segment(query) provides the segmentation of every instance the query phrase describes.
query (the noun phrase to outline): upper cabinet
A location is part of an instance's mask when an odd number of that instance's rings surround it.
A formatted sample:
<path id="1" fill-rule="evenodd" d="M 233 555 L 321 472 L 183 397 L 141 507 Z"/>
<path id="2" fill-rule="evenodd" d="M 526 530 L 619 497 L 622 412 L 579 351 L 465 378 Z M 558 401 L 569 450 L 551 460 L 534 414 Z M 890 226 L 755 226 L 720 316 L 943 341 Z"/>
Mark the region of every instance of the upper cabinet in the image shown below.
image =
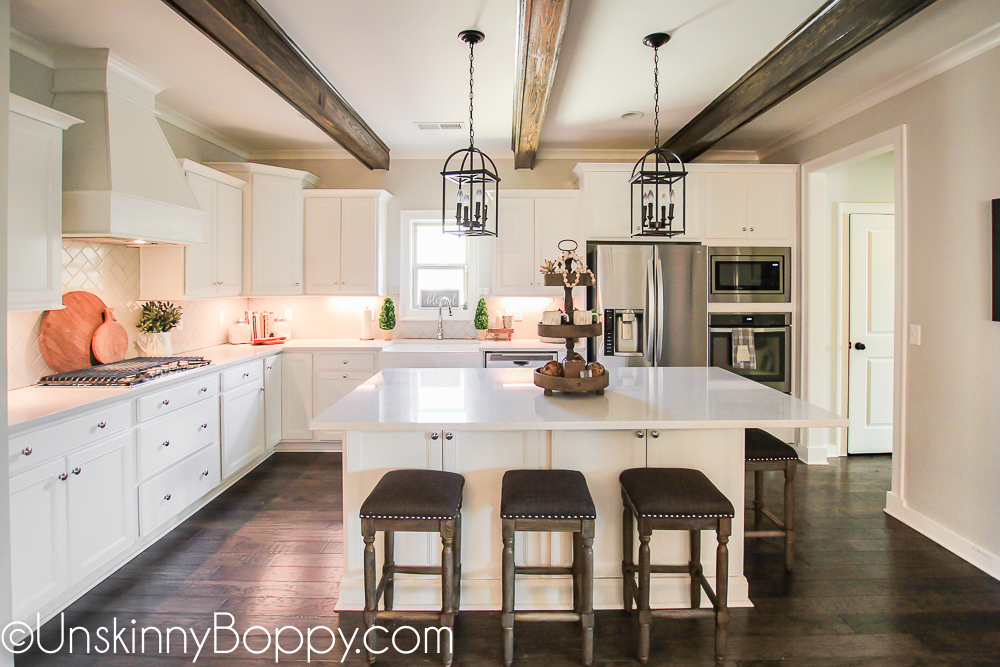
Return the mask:
<path id="1" fill-rule="evenodd" d="M 200 207 L 209 214 L 208 222 L 202 232 L 203 244 L 187 246 L 147 246 L 140 249 L 140 300 L 159 300 L 198 299 L 235 296 L 242 294 L 243 189 L 247 182 L 224 173 L 189 160 L 182 160 L 181 164 L 190 187 Z"/>
<path id="2" fill-rule="evenodd" d="M 303 189 L 318 184 L 318 178 L 307 172 L 252 163 L 209 163 L 212 167 L 247 182 L 243 192 L 242 257 L 243 293 L 250 296 L 300 295 L 304 293 L 303 258 L 304 212 Z"/>
<path id="3" fill-rule="evenodd" d="M 8 310 L 45 310 L 62 308 L 61 295 L 62 179 L 62 151 L 63 131 L 81 120 L 18 96 L 11 94 L 9 106 L 8 257 Z"/>
<path id="4" fill-rule="evenodd" d="M 304 192 L 304 285 L 306 295 L 384 295 L 386 291 L 387 202 L 393 195 L 383 190 L 339 190 L 313 189 Z"/>

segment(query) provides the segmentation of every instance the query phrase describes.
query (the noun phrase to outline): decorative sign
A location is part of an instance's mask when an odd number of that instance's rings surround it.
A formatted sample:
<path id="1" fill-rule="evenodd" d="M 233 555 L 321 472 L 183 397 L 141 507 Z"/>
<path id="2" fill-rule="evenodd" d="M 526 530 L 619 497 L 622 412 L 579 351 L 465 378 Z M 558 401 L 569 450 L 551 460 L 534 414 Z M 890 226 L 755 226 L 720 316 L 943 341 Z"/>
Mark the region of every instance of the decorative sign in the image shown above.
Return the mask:
<path id="1" fill-rule="evenodd" d="M 443 298 L 447 298 L 452 308 L 460 308 L 459 299 L 459 290 L 420 290 L 420 308 L 437 308 Z"/>

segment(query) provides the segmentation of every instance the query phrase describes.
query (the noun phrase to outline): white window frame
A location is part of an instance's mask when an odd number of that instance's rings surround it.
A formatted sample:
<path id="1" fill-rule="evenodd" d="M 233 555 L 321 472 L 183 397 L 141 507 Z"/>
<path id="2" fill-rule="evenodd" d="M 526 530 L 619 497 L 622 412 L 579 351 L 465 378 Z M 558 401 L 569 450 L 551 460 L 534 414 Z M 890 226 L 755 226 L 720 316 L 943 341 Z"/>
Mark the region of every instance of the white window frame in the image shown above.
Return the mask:
<path id="1" fill-rule="evenodd" d="M 441 210 L 404 210 L 400 212 L 399 238 L 400 242 L 400 288 L 399 307 L 401 320 L 420 321 L 436 321 L 438 316 L 437 309 L 413 309 L 410 302 L 414 276 L 412 261 L 413 253 L 413 227 L 416 222 L 441 224 Z M 471 236 L 466 238 L 467 250 L 468 286 L 467 297 L 468 307 L 465 311 L 461 309 L 461 304 L 453 305 L 451 318 L 444 314 L 445 320 L 460 321 L 474 321 L 475 307 L 479 297 L 479 259 L 480 249 Z"/>

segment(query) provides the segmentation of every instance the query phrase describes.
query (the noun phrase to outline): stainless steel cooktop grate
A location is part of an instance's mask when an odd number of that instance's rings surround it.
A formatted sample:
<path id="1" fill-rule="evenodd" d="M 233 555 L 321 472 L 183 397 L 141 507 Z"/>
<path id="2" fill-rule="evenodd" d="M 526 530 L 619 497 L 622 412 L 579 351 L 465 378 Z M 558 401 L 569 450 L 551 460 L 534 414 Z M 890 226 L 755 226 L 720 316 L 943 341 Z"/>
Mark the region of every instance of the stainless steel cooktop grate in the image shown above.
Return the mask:
<path id="1" fill-rule="evenodd" d="M 212 364 L 203 357 L 145 357 L 124 360 L 77 370 L 44 376 L 39 380 L 38 385 L 73 386 L 131 386 L 166 375 Z"/>

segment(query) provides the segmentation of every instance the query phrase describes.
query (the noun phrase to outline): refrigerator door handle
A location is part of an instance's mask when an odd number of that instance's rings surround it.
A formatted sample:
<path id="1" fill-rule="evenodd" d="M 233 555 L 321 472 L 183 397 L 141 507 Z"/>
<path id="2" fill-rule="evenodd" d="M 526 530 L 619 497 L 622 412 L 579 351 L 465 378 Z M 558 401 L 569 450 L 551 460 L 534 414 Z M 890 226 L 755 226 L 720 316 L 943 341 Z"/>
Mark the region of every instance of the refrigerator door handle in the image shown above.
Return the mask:
<path id="1" fill-rule="evenodd" d="M 656 316 L 656 331 L 657 337 L 655 343 L 655 359 L 652 365 L 657 366 L 663 365 L 663 355 L 662 332 L 666 331 L 665 310 L 663 301 L 666 295 L 664 286 L 662 262 L 659 253 L 655 253 L 654 258 L 656 295 L 655 310 Z"/>
<path id="2" fill-rule="evenodd" d="M 657 285 L 655 278 L 654 262 L 656 262 L 655 252 L 654 255 L 647 263 L 646 298 L 645 311 L 644 315 L 646 326 L 643 354 L 646 360 L 651 365 L 656 365 L 656 324 L 654 315 L 657 302 Z"/>

